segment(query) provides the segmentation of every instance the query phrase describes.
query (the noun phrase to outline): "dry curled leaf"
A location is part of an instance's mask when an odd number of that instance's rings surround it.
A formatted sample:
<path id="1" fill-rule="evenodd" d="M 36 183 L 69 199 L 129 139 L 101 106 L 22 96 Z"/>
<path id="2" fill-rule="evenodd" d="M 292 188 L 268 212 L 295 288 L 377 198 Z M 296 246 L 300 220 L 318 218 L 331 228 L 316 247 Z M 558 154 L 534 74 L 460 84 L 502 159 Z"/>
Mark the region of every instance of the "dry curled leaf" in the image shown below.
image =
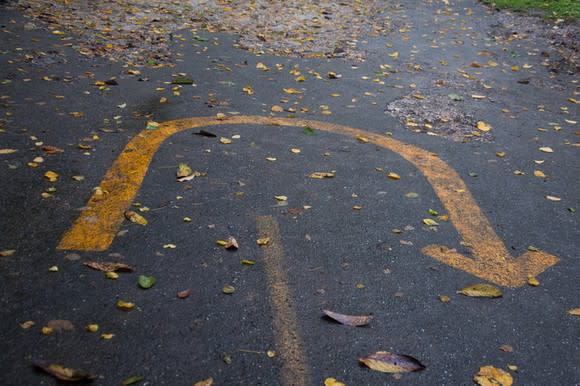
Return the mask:
<path id="1" fill-rule="evenodd" d="M 130 222 L 138 224 L 144 226 L 148 224 L 148 222 L 143 216 L 133 211 L 129 210 L 124 212 L 124 214 L 127 220 L 132 221 Z"/>
<path id="2" fill-rule="evenodd" d="M 118 300 L 117 304 L 117 308 L 124 310 L 130 310 L 134 308 L 135 306 L 135 304 L 131 302 L 127 302 L 122 300 Z"/>
<path id="3" fill-rule="evenodd" d="M 359 361 L 373 370 L 388 373 L 400 373 L 420 371 L 426 368 L 416 359 L 411 356 L 391 353 L 383 351 L 378 351 L 364 358 L 360 358 Z"/>
<path id="4" fill-rule="evenodd" d="M 83 263 L 84 265 L 89 267 L 93 269 L 105 272 L 126 271 L 134 271 L 134 266 L 127 264 L 123 263 L 111 262 L 104 262 L 88 261 Z"/>
<path id="5" fill-rule="evenodd" d="M 345 384 L 339 381 L 334 378 L 330 377 L 331 378 L 326 378 L 324 382 L 324 386 L 345 386 Z"/>
<path id="6" fill-rule="evenodd" d="M 64 381 L 88 381 L 96 379 L 96 375 L 90 372 L 84 370 L 78 369 L 74 369 L 66 367 L 60 364 L 51 363 L 46 361 L 34 361 L 32 366 L 39 368 L 58 379 Z"/>
<path id="7" fill-rule="evenodd" d="M 502 296 L 501 291 L 496 287 L 492 285 L 483 283 L 484 284 L 477 284 L 471 285 L 461 289 L 457 293 L 467 296 L 472 297 L 477 297 L 498 298 Z"/>
<path id="8" fill-rule="evenodd" d="M 345 325 L 354 326 L 363 326 L 368 325 L 372 318 L 373 317 L 369 315 L 357 316 L 347 315 L 334 312 L 329 310 L 323 309 L 322 312 L 329 317 L 338 322 Z"/>
<path id="9" fill-rule="evenodd" d="M 267 245 L 270 241 L 270 237 L 265 237 L 257 240 L 257 244 L 261 246 Z"/>
<path id="10" fill-rule="evenodd" d="M 239 246 L 236 239 L 232 236 L 231 236 L 224 242 L 226 243 L 222 246 L 226 249 L 229 250 L 235 250 L 239 249 Z"/>
<path id="11" fill-rule="evenodd" d="M 580 308 L 572 308 L 567 311 L 567 312 L 569 315 L 576 316 L 580 316 Z"/>
<path id="12" fill-rule="evenodd" d="M 185 290 L 177 292 L 177 297 L 180 299 L 184 299 L 188 298 L 191 294 L 191 289 L 186 289 L 188 290 Z"/>
<path id="13" fill-rule="evenodd" d="M 489 365 L 481 367 L 478 373 L 474 376 L 474 380 L 478 385 L 483 386 L 511 386 L 513 383 L 513 379 L 510 374 L 503 370 Z"/>
<path id="14" fill-rule="evenodd" d="M 504 344 L 499 347 L 499 349 L 500 351 L 509 353 L 513 352 L 513 347 L 510 345 Z"/>
<path id="15" fill-rule="evenodd" d="M 194 386 L 212 386 L 213 384 L 213 378 L 211 377 L 204 380 L 199 381 L 194 384 Z"/>
<path id="16" fill-rule="evenodd" d="M 335 174 L 334 172 L 314 172 L 308 175 L 309 178 L 316 179 L 332 178 L 336 175 Z"/>

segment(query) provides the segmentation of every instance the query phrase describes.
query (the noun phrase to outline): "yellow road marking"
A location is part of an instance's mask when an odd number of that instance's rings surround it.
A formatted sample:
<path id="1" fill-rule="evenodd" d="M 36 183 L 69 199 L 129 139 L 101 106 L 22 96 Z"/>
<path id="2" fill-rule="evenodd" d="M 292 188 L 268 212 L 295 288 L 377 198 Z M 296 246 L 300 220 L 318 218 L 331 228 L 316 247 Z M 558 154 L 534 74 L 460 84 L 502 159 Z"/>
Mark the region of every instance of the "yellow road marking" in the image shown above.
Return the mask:
<path id="1" fill-rule="evenodd" d="M 448 212 L 451 221 L 462 238 L 464 244 L 471 247 L 471 257 L 464 256 L 452 249 L 436 245 L 430 245 L 422 249 L 424 253 L 448 265 L 502 286 L 517 287 L 524 285 L 529 276 L 536 276 L 558 262 L 558 258 L 545 252 L 527 252 L 517 258 L 513 258 L 482 212 L 460 176 L 450 167 L 435 155 L 425 150 L 389 137 L 341 125 L 318 121 L 254 116 L 233 116 L 224 121 L 210 117 L 195 117 L 163 122 L 157 130 L 145 130 L 132 139 L 107 173 L 100 186 L 105 193 L 101 196 L 94 194 L 89 201 L 86 208 L 69 231 L 63 237 L 58 248 L 68 250 L 107 250 L 124 219 L 123 213 L 130 205 L 142 182 L 152 158 L 165 139 L 181 131 L 207 126 L 248 124 L 302 127 L 309 126 L 317 130 L 359 138 L 366 138 L 369 142 L 395 152 L 418 168 L 426 178 Z"/>
<path id="2" fill-rule="evenodd" d="M 298 325 L 298 320 L 293 300 L 292 292 L 289 286 L 284 264 L 284 256 L 282 248 L 279 227 L 275 219 L 270 216 L 259 216 L 257 220 L 257 227 L 261 238 L 270 237 L 269 243 L 262 247 L 264 258 L 264 265 L 270 292 L 270 300 L 274 317 L 273 323 L 276 340 L 282 362 L 282 367 L 280 376 L 282 385 L 310 385 L 307 361 Z"/>

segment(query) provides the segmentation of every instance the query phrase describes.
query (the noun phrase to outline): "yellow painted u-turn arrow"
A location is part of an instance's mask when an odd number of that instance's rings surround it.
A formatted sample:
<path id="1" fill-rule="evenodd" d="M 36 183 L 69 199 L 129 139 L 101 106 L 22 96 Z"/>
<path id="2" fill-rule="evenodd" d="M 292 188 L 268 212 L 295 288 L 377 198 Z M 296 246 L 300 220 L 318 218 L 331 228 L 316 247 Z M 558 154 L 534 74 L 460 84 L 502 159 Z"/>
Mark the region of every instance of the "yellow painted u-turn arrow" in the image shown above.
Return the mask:
<path id="1" fill-rule="evenodd" d="M 467 187 L 456 171 L 432 153 L 389 137 L 328 122 L 256 116 L 233 116 L 224 121 L 211 117 L 197 117 L 174 120 L 162 123 L 157 130 L 144 130 L 131 140 L 109 170 L 100 185 L 103 194 L 93 194 L 84 210 L 70 230 L 63 235 L 57 248 L 67 250 L 102 251 L 109 247 L 124 219 L 124 212 L 131 204 L 141 185 L 153 157 L 161 144 L 172 135 L 188 129 L 217 125 L 233 125 L 246 124 L 302 127 L 309 126 L 318 130 L 352 137 L 363 136 L 376 145 L 395 152 L 418 168 L 427 179 L 449 214 L 450 219 L 460 235 L 464 245 L 471 249 L 471 256 L 465 256 L 452 249 L 437 245 L 423 247 L 422 252 L 454 268 L 462 270 L 480 278 L 507 287 L 518 287 L 524 285 L 529 277 L 536 276 L 558 262 L 558 258 L 545 252 L 527 252 L 516 258 L 512 257 L 502 241 L 495 232 L 487 218 L 483 214 Z"/>

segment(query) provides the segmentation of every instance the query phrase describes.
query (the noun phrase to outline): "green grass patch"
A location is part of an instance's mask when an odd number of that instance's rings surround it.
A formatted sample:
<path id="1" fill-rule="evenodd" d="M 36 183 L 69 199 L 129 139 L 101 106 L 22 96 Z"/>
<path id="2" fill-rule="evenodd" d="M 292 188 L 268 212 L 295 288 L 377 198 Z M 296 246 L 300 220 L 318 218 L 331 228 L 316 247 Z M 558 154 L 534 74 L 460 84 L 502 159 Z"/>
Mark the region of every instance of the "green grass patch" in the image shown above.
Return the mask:
<path id="1" fill-rule="evenodd" d="M 545 16 L 552 18 L 580 18 L 580 0 L 553 0 L 549 1 L 543 0 L 483 0 L 484 3 L 492 5 L 499 8 L 508 8 L 516 10 L 525 10 L 536 9 L 545 11 Z"/>

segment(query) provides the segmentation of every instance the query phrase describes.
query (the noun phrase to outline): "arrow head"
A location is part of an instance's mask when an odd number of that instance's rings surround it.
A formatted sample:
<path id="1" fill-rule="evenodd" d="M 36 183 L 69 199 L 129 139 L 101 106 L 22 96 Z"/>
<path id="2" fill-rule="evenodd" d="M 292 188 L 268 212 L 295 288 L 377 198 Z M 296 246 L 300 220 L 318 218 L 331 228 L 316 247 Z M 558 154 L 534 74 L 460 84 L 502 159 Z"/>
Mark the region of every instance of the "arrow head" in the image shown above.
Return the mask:
<path id="1" fill-rule="evenodd" d="M 504 287 L 520 287 L 526 284 L 529 277 L 534 277 L 540 274 L 550 267 L 556 264 L 559 260 L 556 256 L 540 251 L 536 252 L 528 251 L 519 257 L 515 259 L 509 256 L 502 260 L 494 258 L 486 261 L 485 257 L 474 259 L 465 256 L 453 249 L 438 245 L 430 245 L 422 248 L 423 253 L 445 264 L 457 269 L 462 270 L 475 276 Z"/>

